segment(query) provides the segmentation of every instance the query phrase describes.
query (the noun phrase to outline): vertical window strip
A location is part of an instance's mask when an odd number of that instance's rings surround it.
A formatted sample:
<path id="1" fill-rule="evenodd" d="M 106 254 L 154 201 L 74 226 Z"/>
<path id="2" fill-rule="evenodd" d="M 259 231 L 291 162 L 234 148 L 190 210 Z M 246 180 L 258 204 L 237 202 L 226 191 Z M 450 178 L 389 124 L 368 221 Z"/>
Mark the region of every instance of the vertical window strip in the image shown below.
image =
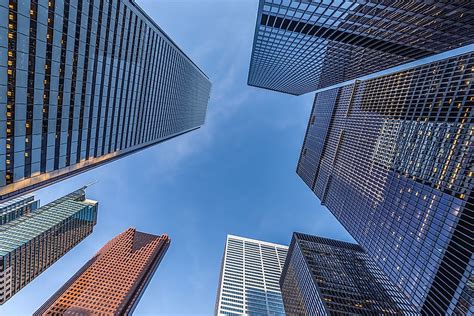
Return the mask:
<path id="1" fill-rule="evenodd" d="M 48 0 L 48 23 L 46 44 L 45 69 L 44 89 L 43 100 L 43 109 L 42 128 L 41 151 L 41 159 L 40 170 L 41 174 L 46 172 L 47 159 L 48 137 L 48 125 L 50 100 L 51 90 L 50 92 L 51 84 L 51 66 L 52 58 L 53 42 L 54 30 L 55 8 L 55 0 Z"/>
<path id="2" fill-rule="evenodd" d="M 132 133 L 131 128 L 131 119 L 133 124 L 133 119 L 135 112 L 136 102 L 134 102 L 134 98 L 136 90 L 136 85 L 135 87 L 137 76 L 137 67 L 140 62 L 141 58 L 141 54 L 143 50 L 141 49 L 142 35 L 141 37 L 142 31 L 143 21 L 139 20 L 137 16 L 137 25 L 139 23 L 140 25 L 138 33 L 138 43 L 136 47 L 136 52 L 133 76 L 132 88 L 129 106 L 130 106 L 128 118 L 128 122 L 126 127 L 127 129 L 124 146 L 125 148 L 129 147 L 129 135 Z M 135 25 L 135 31 L 137 26 Z"/>
<path id="3" fill-rule="evenodd" d="M 170 113 L 169 122 L 168 135 L 173 134 L 174 130 L 174 128 L 177 122 L 176 120 L 177 118 L 175 114 L 176 114 L 176 96 L 177 84 L 179 77 L 179 67 L 177 55 L 177 53 L 174 48 L 173 51 L 173 69 L 171 81 L 172 83 L 170 89 Z"/>
<path id="4" fill-rule="evenodd" d="M 152 76 L 148 87 L 149 93 L 147 102 L 149 110 L 146 116 L 147 118 L 142 139 L 143 143 L 148 141 L 151 130 L 150 130 L 153 119 L 154 109 L 155 109 L 153 99 L 155 91 L 155 87 L 154 87 L 156 80 L 156 73 L 158 54 L 157 48 L 159 40 L 158 34 L 154 33 L 154 42 L 151 48 L 154 52 L 153 56 L 152 71 Z"/>
<path id="5" fill-rule="evenodd" d="M 156 51 L 156 59 L 155 66 L 153 70 L 154 75 L 153 78 L 153 83 L 152 87 L 153 92 L 150 100 L 152 109 L 151 116 L 147 130 L 147 136 L 144 142 L 147 142 L 153 139 L 152 135 L 153 133 L 153 127 L 156 119 L 155 115 L 158 107 L 157 100 L 157 95 L 160 65 L 160 49 L 162 41 L 160 35 L 156 33 L 157 37 L 156 45 L 152 49 Z"/>
<path id="6" fill-rule="evenodd" d="M 102 156 L 102 150 L 99 150 L 99 137 L 101 125 L 105 125 L 107 118 L 103 119 L 102 114 L 103 116 L 102 106 L 103 108 L 104 89 L 106 74 L 108 56 L 109 42 L 110 28 L 112 12 L 113 4 L 111 1 L 108 5 L 107 21 L 106 24 L 105 33 L 104 50 L 102 63 L 101 80 L 99 96 L 98 105 L 98 111 L 96 125 L 95 138 L 94 153 L 94 157 Z M 112 69 L 113 61 L 111 58 L 110 62 L 110 66 Z M 107 84 L 109 90 L 111 85 L 110 81 Z M 104 106 L 108 108 L 108 103 Z"/>
<path id="7" fill-rule="evenodd" d="M 30 24 L 29 47 L 28 83 L 26 123 L 25 152 L 25 166 L 24 170 L 25 178 L 29 178 L 31 176 L 32 136 L 34 103 L 35 87 L 35 79 L 36 51 L 37 29 L 37 18 L 38 4 L 37 0 L 31 0 L 30 9 Z"/>
<path id="8" fill-rule="evenodd" d="M 155 77 L 154 84 L 152 88 L 153 90 L 152 101 L 151 99 L 153 110 L 147 140 L 154 140 L 154 129 L 156 121 L 156 118 L 159 106 L 158 101 L 158 88 L 160 76 L 160 71 L 162 67 L 160 63 L 161 59 L 161 49 L 163 41 L 158 33 L 157 35 L 158 37 L 157 45 L 153 48 L 157 53 L 155 71 L 154 69 Z"/>
<path id="9" fill-rule="evenodd" d="M 167 74 L 166 78 L 165 95 L 165 114 L 163 124 L 164 125 L 163 134 L 165 138 L 168 133 L 169 129 L 169 125 L 171 106 L 171 97 L 170 99 L 171 93 L 172 82 L 174 67 L 174 65 L 173 50 L 171 46 L 168 46 L 169 55 L 169 60 L 167 65 L 169 65 Z"/>
<path id="10" fill-rule="evenodd" d="M 110 146 L 106 151 L 106 140 L 108 127 L 109 115 L 109 109 L 112 105 L 114 108 L 112 112 L 115 112 L 115 105 L 113 101 L 111 96 L 112 82 L 114 83 L 114 89 L 116 89 L 118 84 L 117 82 L 118 78 L 113 79 L 113 68 L 115 60 L 115 54 L 118 30 L 117 31 L 119 18 L 121 2 L 118 2 L 115 12 L 115 21 L 113 30 L 109 31 L 110 20 L 111 16 L 109 16 L 108 24 L 108 28 L 107 35 L 111 32 L 113 33 L 112 50 L 111 55 L 111 59 L 108 80 L 107 102 L 105 112 L 105 117 L 103 127 L 103 131 L 101 149 L 102 147 L 101 154 L 103 155 L 110 151 Z M 111 127 L 113 124 L 113 116 L 112 114 L 111 123 Z M 117 60 L 117 67 L 118 69 L 119 60 Z M 109 138 L 111 139 L 112 135 L 110 133 Z"/>
<path id="11" fill-rule="evenodd" d="M 119 105 L 118 112 L 118 122 L 115 133 L 115 138 L 114 151 L 117 151 L 118 147 L 120 150 L 119 141 L 119 134 L 122 139 L 123 135 L 125 118 L 126 109 L 127 109 L 125 100 L 123 99 L 124 93 L 125 81 L 126 83 L 125 77 L 127 72 L 127 68 L 130 69 L 131 65 L 131 53 L 129 53 L 130 42 L 130 38 L 132 22 L 132 11 L 128 10 L 126 6 L 124 6 L 123 23 L 122 28 L 121 47 L 124 40 L 126 44 L 125 51 L 125 55 L 123 59 L 122 65 L 123 69 L 122 72 L 121 81 L 120 96 L 117 101 Z M 128 27 L 125 32 L 125 25 L 128 20 Z M 120 53 L 121 57 L 122 50 L 121 48 Z M 130 55 L 130 61 L 128 60 Z"/>
<path id="12" fill-rule="evenodd" d="M 155 57 L 153 73 L 154 73 L 152 86 L 151 87 L 150 105 L 152 109 L 149 121 L 148 122 L 146 137 L 144 141 L 147 142 L 152 140 L 153 126 L 156 118 L 155 118 L 157 107 L 156 99 L 157 91 L 157 87 L 159 68 L 160 67 L 159 62 L 160 53 L 161 39 L 157 33 L 156 38 L 155 44 L 152 49 L 155 51 Z"/>
<path id="13" fill-rule="evenodd" d="M 14 130 L 15 108 L 16 104 L 15 100 L 16 84 L 16 53 L 17 47 L 16 43 L 17 37 L 17 2 L 13 0 L 9 0 L 8 23 L 8 41 L 7 82 L 7 107 L 6 112 L 7 118 L 6 125 L 6 169 L 5 180 L 7 185 L 13 183 L 14 167 L 14 139 L 15 135 Z"/>
<path id="14" fill-rule="evenodd" d="M 162 91 L 163 95 L 162 100 L 163 105 L 162 112 L 160 124 L 161 125 L 160 130 L 160 138 L 162 138 L 165 134 L 166 128 L 166 124 L 168 109 L 168 93 L 170 73 L 171 63 L 171 50 L 169 45 L 166 45 L 166 57 L 165 62 L 166 66 L 164 75 L 164 79 Z"/>
<path id="15" fill-rule="evenodd" d="M 88 72 L 90 56 L 90 49 L 91 35 L 93 22 L 93 18 L 94 0 L 89 0 L 88 17 L 86 39 L 85 48 L 84 63 L 82 83 L 81 100 L 79 116 L 78 137 L 76 157 L 76 163 L 79 163 L 81 161 L 82 143 L 84 124 L 85 108 L 87 88 L 88 78 Z M 93 82 L 90 83 L 93 84 Z"/>
<path id="16" fill-rule="evenodd" d="M 136 65 L 138 57 L 138 51 L 140 38 L 137 34 L 138 17 L 131 10 L 131 15 L 130 24 L 132 24 L 132 20 L 134 21 L 133 26 L 133 36 L 131 39 L 133 43 L 131 48 L 128 75 L 127 85 L 126 92 L 126 96 L 125 103 L 126 101 L 125 113 L 123 123 L 123 127 L 121 135 L 120 148 L 121 149 L 127 148 L 127 135 L 130 123 L 130 116 L 132 104 L 132 100 L 133 92 L 131 95 L 130 93 L 133 88 L 132 79 L 134 75 L 136 69 Z"/>
<path id="17" fill-rule="evenodd" d="M 114 93 L 113 98 L 108 98 L 112 104 L 112 108 L 111 121 L 109 131 L 108 147 L 107 153 L 113 152 L 112 145 L 112 140 L 115 136 L 113 131 L 114 129 L 114 124 L 118 125 L 118 117 L 117 119 L 117 124 L 115 118 L 117 104 L 117 94 L 119 89 L 120 83 L 120 68 L 122 64 L 122 56 L 124 33 L 125 19 L 126 13 L 122 13 L 123 17 L 121 25 L 120 32 L 119 31 L 119 22 L 120 17 L 122 2 L 117 3 L 117 10 L 115 28 L 115 35 L 113 45 L 113 51 L 112 55 L 114 56 L 117 37 L 118 35 L 120 40 L 118 48 L 117 67 L 115 74 L 115 79 L 112 77 L 113 71 L 112 72 L 113 66 L 111 69 L 110 76 L 115 83 Z M 104 142 L 105 140 L 106 132 L 106 128 L 104 128 Z M 124 9 L 126 10 L 125 4 Z"/>
<path id="18" fill-rule="evenodd" d="M 158 68 L 157 73 L 158 71 L 158 79 L 156 84 L 156 88 L 157 92 L 155 98 L 155 112 L 153 125 L 154 125 L 152 129 L 153 133 L 152 138 L 156 140 L 158 138 L 159 122 L 161 107 L 161 85 L 163 78 L 163 71 L 165 67 L 164 60 L 164 49 L 166 42 L 164 38 L 160 38 L 160 44 L 158 49 L 159 53 Z"/>
<path id="19" fill-rule="evenodd" d="M 144 47 L 145 52 L 143 72 L 141 80 L 140 93 L 138 104 L 137 125 L 135 130 L 134 141 L 134 145 L 141 143 L 141 135 L 144 121 L 146 120 L 146 115 L 143 114 L 146 112 L 147 106 L 145 100 L 150 92 L 147 88 L 147 83 L 149 82 L 150 66 L 150 42 L 152 38 L 152 32 L 150 28 L 147 28 L 148 32 L 147 31 L 148 36 L 146 45 Z"/>
<path id="20" fill-rule="evenodd" d="M 71 156 L 72 144 L 73 132 L 75 108 L 76 91 L 77 83 L 77 73 L 79 54 L 79 48 L 81 32 L 82 12 L 83 0 L 78 0 L 77 4 L 76 25 L 74 36 L 75 37 L 74 44 L 73 52 L 72 79 L 71 84 L 70 103 L 69 112 L 68 129 L 67 138 L 66 159 L 65 166 L 69 166 L 71 163 Z M 87 80 L 84 77 L 83 80 Z M 80 139 L 77 140 L 80 141 Z"/>
<path id="21" fill-rule="evenodd" d="M 152 97 L 154 92 L 153 87 L 154 80 L 156 75 L 154 71 L 155 70 L 157 53 L 155 47 L 157 43 L 157 34 L 150 29 L 152 36 L 152 42 L 149 48 L 152 54 L 151 61 L 149 67 L 149 72 L 150 72 L 145 90 L 147 93 L 145 103 L 146 107 L 145 108 L 146 110 L 142 122 L 142 126 L 140 138 L 140 143 L 145 143 L 149 132 L 149 123 L 152 118 L 151 114 L 153 109 L 151 102 Z"/>
<path id="22" fill-rule="evenodd" d="M 176 61 L 176 57 L 174 49 L 171 49 L 171 71 L 170 73 L 168 93 L 169 93 L 167 98 L 168 102 L 168 117 L 166 121 L 166 135 L 167 135 L 171 134 L 171 130 L 173 122 L 174 114 L 173 116 L 174 108 L 174 99 L 173 99 L 176 81 L 177 73 Z"/>
<path id="23" fill-rule="evenodd" d="M 182 60 L 180 54 L 176 52 L 177 74 L 175 79 L 176 83 L 175 90 L 173 91 L 174 97 L 173 96 L 174 104 L 174 121 L 172 125 L 172 134 L 176 133 L 181 127 L 181 125 L 184 119 L 184 116 L 180 115 L 180 108 L 179 104 L 180 96 L 180 91 L 182 91 L 182 86 L 181 86 L 183 82 L 185 77 L 183 71 L 183 67 Z"/>
<path id="24" fill-rule="evenodd" d="M 87 145 L 86 150 L 86 160 L 90 159 L 91 150 L 90 150 L 92 134 L 92 126 L 94 115 L 95 94 L 97 73 L 98 64 L 99 60 L 100 42 L 102 27 L 104 0 L 100 0 L 96 38 L 94 64 L 93 74 L 93 78 L 91 83 L 92 87 L 90 102 L 89 109 L 89 116 L 87 137 L 86 141 Z"/>
<path id="25" fill-rule="evenodd" d="M 162 90 L 160 102 L 161 106 L 159 120 L 159 138 L 162 138 L 164 134 L 165 122 L 166 109 L 167 105 L 166 101 L 167 95 L 165 86 L 169 79 L 168 77 L 169 65 L 169 44 L 165 42 L 165 51 L 164 49 L 165 56 L 164 69 L 162 85 L 160 89 L 161 92 Z"/>
<path id="26" fill-rule="evenodd" d="M 156 85 L 158 73 L 159 64 L 158 59 L 159 61 L 159 52 L 160 38 L 158 33 L 154 33 L 155 35 L 155 42 L 152 48 L 155 54 L 154 55 L 153 67 L 152 74 L 153 72 L 152 80 L 150 84 L 150 90 L 151 92 L 149 96 L 149 101 L 150 111 L 148 117 L 147 123 L 143 141 L 147 142 L 151 140 L 152 129 L 152 125 L 155 119 L 156 107 L 155 99 L 156 93 Z"/>
<path id="27" fill-rule="evenodd" d="M 146 47 L 146 43 L 148 39 L 148 34 L 149 28 L 141 20 L 141 26 L 143 29 L 139 34 L 143 34 L 143 38 L 141 42 L 140 53 L 140 57 L 138 60 L 139 69 L 136 78 L 137 79 L 135 88 L 134 89 L 136 93 L 135 94 L 133 111 L 132 122 L 132 127 L 130 131 L 129 147 L 132 147 L 136 145 L 135 138 L 138 132 L 140 120 L 141 119 L 140 114 L 142 107 L 143 81 L 144 76 L 145 78 L 145 72 L 147 61 L 143 56 L 147 54 Z"/>
<path id="28" fill-rule="evenodd" d="M 58 92 L 56 125 L 55 144 L 54 167 L 55 170 L 59 169 L 60 152 L 61 142 L 61 138 L 62 118 L 64 99 L 64 89 L 66 61 L 67 49 L 68 31 L 69 19 L 69 12 L 70 0 L 64 0 L 63 22 L 62 29 L 61 48 L 61 52 L 59 70 L 59 87 Z"/>
<path id="29" fill-rule="evenodd" d="M 176 51 L 173 48 L 173 68 L 171 80 L 172 83 L 170 89 L 170 112 L 168 130 L 168 134 L 172 134 L 176 123 L 176 115 L 175 117 L 176 109 L 176 95 L 177 83 L 179 76 L 179 67 L 177 55 Z"/>
<path id="30" fill-rule="evenodd" d="M 158 85 L 158 91 L 161 91 L 158 95 L 157 106 L 158 107 L 156 121 L 156 125 L 154 133 L 154 139 L 160 139 L 161 137 L 160 132 L 162 127 L 161 120 L 161 115 L 163 108 L 163 83 L 165 79 L 164 76 L 167 65 L 166 62 L 166 50 L 167 44 L 165 39 L 162 39 L 162 44 L 160 48 L 160 73 Z"/>

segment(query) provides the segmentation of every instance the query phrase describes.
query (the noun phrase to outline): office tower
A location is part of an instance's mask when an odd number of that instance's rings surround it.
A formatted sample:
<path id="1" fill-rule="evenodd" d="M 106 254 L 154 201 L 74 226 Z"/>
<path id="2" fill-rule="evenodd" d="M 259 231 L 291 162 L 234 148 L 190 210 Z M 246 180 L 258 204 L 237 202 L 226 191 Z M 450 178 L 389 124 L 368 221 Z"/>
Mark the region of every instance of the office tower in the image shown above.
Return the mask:
<path id="1" fill-rule="evenodd" d="M 170 240 L 167 235 L 157 236 L 137 231 L 133 228 L 129 228 L 111 240 L 68 281 L 65 285 L 48 300 L 34 315 L 88 315 L 92 314 L 113 315 L 131 315 L 133 312 L 169 246 Z"/>
<path id="2" fill-rule="evenodd" d="M 6 223 L 14 220 L 33 211 L 37 209 L 39 205 L 39 201 L 35 200 L 33 195 L 26 195 L 21 197 L 13 199 L 7 202 L 0 204 L 0 226 Z"/>
<path id="3" fill-rule="evenodd" d="M 298 233 L 294 233 L 280 281 L 283 299 L 286 313 L 290 315 L 417 315 L 415 307 L 400 293 L 398 288 L 388 279 L 364 251 L 361 247 L 355 244 Z"/>
<path id="4" fill-rule="evenodd" d="M 133 0 L 108 1 L 104 0 L 33 0 L 29 1 L 5 0 L 0 2 L 0 140 L 0 201 L 37 189 L 198 128 L 204 123 L 210 91 L 210 83 L 207 77 Z"/>
<path id="5" fill-rule="evenodd" d="M 0 226 L 0 305 L 10 298 L 84 239 L 91 234 L 96 223 L 98 203 L 85 198 L 85 187 L 32 211 L 37 203 L 28 198 L 18 203 L 26 203 L 24 213 Z"/>
<path id="6" fill-rule="evenodd" d="M 353 1 L 346 0 L 332 1 L 260 0 L 248 81 L 249 85 L 296 95 L 300 95 L 424 57 L 474 43 L 474 17 L 472 12 L 474 5 L 473 1 L 377 1 L 373 0 Z"/>
<path id="7" fill-rule="evenodd" d="M 283 303 L 280 290 L 279 281 L 281 273 L 286 257 L 288 247 L 281 245 L 236 236 L 228 235 L 225 248 L 215 309 L 215 315 L 264 315 L 283 316 L 285 315 Z"/>
<path id="8" fill-rule="evenodd" d="M 474 238 L 473 215 L 474 156 L 473 151 L 474 53 L 470 52 L 386 75 L 326 90 L 316 95 L 297 169 L 298 174 L 358 242 L 367 253 L 403 291 L 423 313 L 428 315 L 465 314 L 472 299 L 466 301 L 463 292 L 470 292 L 465 288 L 472 273 Z"/>

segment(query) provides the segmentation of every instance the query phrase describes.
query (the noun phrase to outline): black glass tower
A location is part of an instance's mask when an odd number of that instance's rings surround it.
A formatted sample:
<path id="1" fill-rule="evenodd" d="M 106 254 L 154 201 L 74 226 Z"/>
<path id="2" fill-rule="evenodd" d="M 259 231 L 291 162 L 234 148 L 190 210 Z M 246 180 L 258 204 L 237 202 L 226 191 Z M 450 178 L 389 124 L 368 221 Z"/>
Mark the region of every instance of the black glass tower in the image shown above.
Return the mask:
<path id="1" fill-rule="evenodd" d="M 378 77 L 323 91 L 316 95 L 297 169 L 297 173 L 344 226 L 366 252 L 424 315 L 466 314 L 472 307 L 472 280 L 474 237 L 474 126 L 473 122 L 474 92 L 474 53 L 471 52 Z"/>
<path id="2" fill-rule="evenodd" d="M 363 250 L 359 245 L 298 233 L 294 233 L 280 281 L 285 309 L 287 315 L 417 315 L 415 307 L 400 293 L 398 288 L 390 281 Z"/>
<path id="3" fill-rule="evenodd" d="M 389 0 L 335 1 L 302 1 L 260 0 L 248 81 L 249 85 L 296 95 L 313 91 L 424 57 L 466 45 L 474 43 L 474 1 L 393 1 Z"/>

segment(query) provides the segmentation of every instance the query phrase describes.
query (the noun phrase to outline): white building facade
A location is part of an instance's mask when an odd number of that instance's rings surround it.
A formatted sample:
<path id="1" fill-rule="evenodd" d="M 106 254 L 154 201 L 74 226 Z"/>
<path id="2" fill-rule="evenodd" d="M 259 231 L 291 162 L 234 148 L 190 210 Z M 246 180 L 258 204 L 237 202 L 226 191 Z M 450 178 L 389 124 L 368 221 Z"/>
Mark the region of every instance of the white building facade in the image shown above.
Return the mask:
<path id="1" fill-rule="evenodd" d="M 217 299 L 216 304 L 215 315 L 250 315 L 285 315 L 283 303 L 280 290 L 279 281 L 286 257 L 288 248 L 287 246 L 230 235 L 228 234 L 223 260 Z"/>

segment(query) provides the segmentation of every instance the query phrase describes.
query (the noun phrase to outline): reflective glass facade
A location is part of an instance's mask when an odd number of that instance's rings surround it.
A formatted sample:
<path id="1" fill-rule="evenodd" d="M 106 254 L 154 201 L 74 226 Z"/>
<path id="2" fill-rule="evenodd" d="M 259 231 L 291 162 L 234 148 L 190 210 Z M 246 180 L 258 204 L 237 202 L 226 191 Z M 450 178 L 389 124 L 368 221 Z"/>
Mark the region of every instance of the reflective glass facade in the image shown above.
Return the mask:
<path id="1" fill-rule="evenodd" d="M 167 235 L 157 236 L 137 231 L 131 227 L 111 240 L 90 260 L 57 292 L 39 309 L 33 315 L 132 315 L 141 297 L 167 250 L 171 241 Z"/>
<path id="2" fill-rule="evenodd" d="M 215 311 L 215 316 L 226 315 L 235 316 L 239 315 L 258 316 L 263 315 L 284 316 L 285 314 L 279 284 L 280 275 L 285 261 L 288 247 L 276 244 L 240 237 L 228 235 L 223 259 Z"/>
<path id="3" fill-rule="evenodd" d="M 423 313 L 428 315 L 465 314 L 472 304 L 472 290 L 466 289 L 473 267 L 474 227 L 473 215 L 474 157 L 473 148 L 474 134 L 473 113 L 474 97 L 474 53 L 467 53 L 383 76 L 320 92 L 316 96 L 297 170 L 299 175 L 389 277 Z"/>
<path id="4" fill-rule="evenodd" d="M 46 185 L 200 127 L 204 123 L 211 84 L 206 76 L 148 16 L 131 0 L 112 1 L 108 0 L 3 0 L 0 4 L 0 201 Z"/>
<path id="5" fill-rule="evenodd" d="M 9 299 L 91 233 L 96 223 L 98 203 L 85 198 L 85 189 L 80 189 L 31 212 L 25 214 L 0 226 L 0 305 Z"/>
<path id="6" fill-rule="evenodd" d="M 249 85 L 296 95 L 302 94 L 326 87 L 437 53 L 474 43 L 474 3 L 470 1 L 388 1 L 365 0 L 361 1 L 345 0 L 326 1 L 292 0 L 260 0 L 248 81 Z"/>
<path id="7" fill-rule="evenodd" d="M 0 204 L 0 225 L 7 223 L 14 220 L 35 210 L 36 210 L 39 205 L 39 201 L 34 199 L 34 195 L 26 195 L 21 197 L 13 199 L 7 202 Z"/>
<path id="8" fill-rule="evenodd" d="M 390 281 L 363 250 L 359 245 L 298 233 L 294 233 L 280 281 L 286 314 L 291 315 L 417 315 L 415 307 L 400 293 L 398 288 Z"/>

